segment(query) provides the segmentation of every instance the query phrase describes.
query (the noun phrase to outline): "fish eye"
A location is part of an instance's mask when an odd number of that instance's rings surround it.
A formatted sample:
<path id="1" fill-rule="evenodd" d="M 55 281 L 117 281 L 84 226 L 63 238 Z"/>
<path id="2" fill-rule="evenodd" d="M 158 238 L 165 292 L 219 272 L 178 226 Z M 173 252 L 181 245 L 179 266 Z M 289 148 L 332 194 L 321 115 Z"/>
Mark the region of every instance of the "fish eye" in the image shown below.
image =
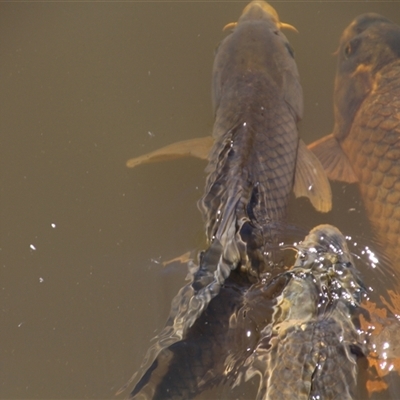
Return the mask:
<path id="1" fill-rule="evenodd" d="M 351 46 L 349 43 L 345 48 L 344 52 L 347 57 L 351 55 Z"/>
<path id="2" fill-rule="evenodd" d="M 356 52 L 358 47 L 359 47 L 360 41 L 361 40 L 357 38 L 352 40 L 347 44 L 347 45 L 344 50 L 345 57 L 347 58 L 351 56 Z"/>

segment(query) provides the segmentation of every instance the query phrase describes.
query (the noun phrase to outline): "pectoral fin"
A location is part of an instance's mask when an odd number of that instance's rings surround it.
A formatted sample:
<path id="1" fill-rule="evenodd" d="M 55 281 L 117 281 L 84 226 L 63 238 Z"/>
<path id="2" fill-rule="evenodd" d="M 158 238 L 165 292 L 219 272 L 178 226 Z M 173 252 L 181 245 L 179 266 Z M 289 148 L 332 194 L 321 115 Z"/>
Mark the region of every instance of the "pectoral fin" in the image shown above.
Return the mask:
<path id="1" fill-rule="evenodd" d="M 357 182 L 358 180 L 347 157 L 336 138 L 331 134 L 330 134 L 312 143 L 308 147 L 318 158 L 323 166 L 329 178 L 329 179 L 351 183 Z"/>
<path id="2" fill-rule="evenodd" d="M 213 144 L 215 140 L 210 136 L 197 138 L 178 142 L 146 154 L 135 158 L 129 159 L 126 164 L 127 167 L 132 168 L 142 164 L 163 161 L 191 156 L 206 160 Z"/>
<path id="3" fill-rule="evenodd" d="M 332 206 L 332 197 L 330 185 L 325 172 L 321 164 L 317 158 L 307 147 L 302 140 L 300 140 L 298 150 L 294 184 L 293 189 L 296 197 L 304 196 L 309 198 L 313 206 L 320 212 L 327 212 L 331 210 Z"/>
<path id="4" fill-rule="evenodd" d="M 190 251 L 187 252 L 183 254 L 182 255 L 170 260 L 162 262 L 162 265 L 165 267 L 175 262 L 178 262 L 182 264 L 185 264 L 192 260 Z"/>

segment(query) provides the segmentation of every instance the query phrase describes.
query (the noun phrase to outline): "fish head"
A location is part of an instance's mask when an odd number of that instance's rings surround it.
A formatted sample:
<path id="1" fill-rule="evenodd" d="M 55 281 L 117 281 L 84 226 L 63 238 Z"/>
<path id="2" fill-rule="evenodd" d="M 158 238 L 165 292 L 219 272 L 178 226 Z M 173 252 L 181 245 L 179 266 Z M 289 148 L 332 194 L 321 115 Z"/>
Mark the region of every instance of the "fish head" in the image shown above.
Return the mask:
<path id="1" fill-rule="evenodd" d="M 360 300 L 360 296 L 364 291 L 364 287 L 354 263 L 345 238 L 341 232 L 335 227 L 331 225 L 325 224 L 313 228 L 303 241 L 297 246 L 298 252 L 293 270 L 295 272 L 305 273 L 306 275 L 311 274 L 315 282 L 321 286 L 323 292 L 329 293 L 329 297 L 338 299 L 344 296 L 357 304 Z"/>
<path id="2" fill-rule="evenodd" d="M 227 97 L 226 93 L 232 90 L 232 84 L 246 81 L 245 77 L 255 76 L 259 74 L 268 75 L 297 117 L 301 119 L 303 108 L 303 98 L 296 64 L 294 60 L 294 52 L 288 40 L 280 29 L 286 28 L 296 30 L 291 25 L 280 22 L 278 15 L 274 8 L 264 1 L 253 1 L 245 7 L 237 23 L 228 24 L 225 28 L 233 28 L 232 32 L 221 42 L 216 52 L 213 69 L 213 84 L 212 91 L 214 111 L 216 111 L 222 99 Z"/>
<path id="3" fill-rule="evenodd" d="M 272 22 L 275 26 L 279 28 L 286 27 L 293 30 L 297 32 L 296 28 L 288 24 L 282 23 L 280 22 L 278 13 L 271 5 L 264 1 L 254 0 L 245 7 L 239 20 L 241 22 L 248 20 L 254 21 L 255 20 L 263 20 L 268 22 Z"/>
<path id="4" fill-rule="evenodd" d="M 320 225 L 312 229 L 310 232 L 298 247 L 299 251 L 299 256 L 296 265 L 304 264 L 301 259 L 302 255 L 305 255 L 312 260 L 315 261 L 322 255 L 331 261 L 331 262 L 352 263 L 352 258 L 345 238 L 341 232 L 335 227 L 331 225 L 326 224 L 324 225 Z"/>
<path id="5" fill-rule="evenodd" d="M 341 37 L 337 53 L 338 60 L 334 92 L 334 102 L 335 122 L 334 135 L 339 141 L 344 140 L 349 133 L 355 116 L 365 99 L 374 91 L 381 69 L 400 57 L 400 27 L 381 15 L 374 13 L 367 13 L 359 16 L 345 29 Z"/>

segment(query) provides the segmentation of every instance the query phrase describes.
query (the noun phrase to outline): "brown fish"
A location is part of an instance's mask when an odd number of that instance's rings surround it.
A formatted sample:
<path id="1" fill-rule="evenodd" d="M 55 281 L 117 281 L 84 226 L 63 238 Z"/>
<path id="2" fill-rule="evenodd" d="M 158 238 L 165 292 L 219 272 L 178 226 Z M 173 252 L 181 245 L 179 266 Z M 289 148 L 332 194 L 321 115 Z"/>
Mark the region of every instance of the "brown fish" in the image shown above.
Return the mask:
<path id="1" fill-rule="evenodd" d="M 287 39 L 279 29 L 290 26 L 280 22 L 276 11 L 264 1 L 253 1 L 244 10 L 238 22 L 227 26 L 234 27 L 232 33 L 223 40 L 216 53 L 213 69 L 212 93 L 215 116 L 213 132 L 213 145 L 209 155 L 208 174 L 204 195 L 199 202 L 199 207 L 203 215 L 209 247 L 200 257 L 199 268 L 192 282 L 196 307 L 191 306 L 186 314 L 175 317 L 186 327 L 191 325 L 213 297 L 218 294 L 221 286 L 232 270 L 239 268 L 254 276 L 273 268 L 271 260 L 278 242 L 292 233 L 285 224 L 287 209 L 292 190 L 299 196 L 308 196 L 315 207 L 321 211 L 329 211 L 331 207 L 331 194 L 329 182 L 319 161 L 299 138 L 296 124 L 302 115 L 303 107 L 302 91 L 292 49 Z M 185 141 L 141 157 L 142 162 L 191 154 L 189 142 Z M 128 162 L 137 165 L 139 160 Z M 206 142 L 210 144 L 210 138 L 204 138 Z M 198 146 L 199 139 L 195 139 Z"/>
<path id="2" fill-rule="evenodd" d="M 289 26 L 280 22 L 276 11 L 264 1 L 253 1 L 244 10 L 238 22 L 227 26 L 234 29 L 221 43 L 216 53 L 213 69 L 212 92 L 215 120 L 213 131 L 213 145 L 208 157 L 207 178 L 205 192 L 199 203 L 206 225 L 206 232 L 210 246 L 200 261 L 200 268 L 193 284 L 197 293 L 207 287 L 213 297 L 230 271 L 240 266 L 256 276 L 266 266 L 265 253 L 282 237 L 278 232 L 283 230 L 290 196 L 293 189 L 297 196 L 307 196 L 319 211 L 329 211 L 331 207 L 331 195 L 329 183 L 320 163 L 298 137 L 297 122 L 302 118 L 303 106 L 302 90 L 292 48 L 280 29 Z M 128 162 L 130 166 L 161 159 L 194 154 L 190 149 L 190 141 L 184 141 Z M 194 139 L 193 146 L 204 145 L 197 154 L 204 156 L 205 150 L 211 143 L 209 138 Z"/>
<path id="3" fill-rule="evenodd" d="M 315 142 L 309 146 L 321 161 L 330 179 L 348 182 L 357 182 L 370 221 L 380 245 L 390 259 L 393 269 L 398 270 L 400 258 L 400 62 L 400 27 L 381 15 L 370 13 L 359 16 L 345 29 L 340 40 L 334 95 L 335 124 L 333 133 Z M 389 334 L 393 325 L 381 325 L 389 310 L 392 317 L 400 312 L 400 297 L 393 290 L 389 290 L 391 305 L 382 297 L 387 309 L 379 309 L 375 304 L 368 302 L 365 306 L 376 316 L 372 321 L 376 329 L 372 332 L 371 341 L 379 341 L 376 337 Z M 378 376 L 368 381 L 368 391 L 373 392 L 387 389 L 387 383 L 381 379 L 392 371 L 400 372 L 400 357 L 388 355 L 384 362 L 373 357 L 369 359 L 370 365 L 374 366 Z M 397 345 L 396 334 L 384 342 L 390 343 L 391 349 Z M 368 329 L 372 322 L 363 322 L 363 329 Z"/>
<path id="4" fill-rule="evenodd" d="M 298 192 L 309 195 L 321 210 L 330 208 L 330 188 L 319 162 L 299 139 L 297 125 L 303 110 L 303 98 L 297 70 L 290 44 L 280 30 L 281 26 L 276 11 L 265 2 L 253 1 L 244 10 L 232 33 L 223 40 L 217 51 L 213 67 L 212 93 L 215 118 L 213 137 L 215 141 L 209 156 L 205 192 L 199 203 L 206 225 L 206 231 L 210 246 L 205 255 L 210 255 L 210 261 L 201 262 L 197 277 L 206 282 L 213 296 L 230 271 L 238 267 L 256 275 L 270 267 L 265 255 L 275 246 L 282 236 L 280 231 L 285 220 L 290 196 L 294 185 Z M 207 278 L 203 279 L 203 272 Z"/>
<path id="5" fill-rule="evenodd" d="M 259 342 L 244 364 L 244 376 L 248 379 L 257 374 L 261 377 L 260 386 L 257 400 L 275 400 L 344 399 L 349 400 L 366 397 L 357 386 L 359 379 L 359 368 L 358 363 L 368 355 L 367 334 L 359 329 L 359 315 L 368 314 L 361 306 L 361 300 L 366 294 L 360 275 L 354 264 L 344 237 L 338 229 L 330 225 L 320 225 L 312 229 L 298 247 L 298 253 L 293 268 L 284 274 L 289 278 L 277 299 L 271 323 L 261 330 Z"/>
<path id="6" fill-rule="evenodd" d="M 395 269 L 400 268 L 396 265 L 400 258 L 400 27 L 381 15 L 370 13 L 359 16 L 345 29 L 340 40 L 334 94 L 335 125 L 332 134 L 317 141 L 309 146 L 321 161 L 330 179 L 358 183 L 368 216 L 376 234 L 378 240 L 386 254 L 390 258 Z"/>

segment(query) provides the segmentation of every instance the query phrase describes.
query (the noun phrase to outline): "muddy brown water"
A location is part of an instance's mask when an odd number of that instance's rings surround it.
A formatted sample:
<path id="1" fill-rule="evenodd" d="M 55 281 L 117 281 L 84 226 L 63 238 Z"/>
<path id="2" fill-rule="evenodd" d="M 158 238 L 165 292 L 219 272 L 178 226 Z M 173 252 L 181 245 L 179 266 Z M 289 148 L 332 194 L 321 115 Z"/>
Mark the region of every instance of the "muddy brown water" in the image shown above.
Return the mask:
<path id="1" fill-rule="evenodd" d="M 181 2 L 79 3 L 54 2 L 50 3 L 2 3 L 0 7 L 0 130 L 1 134 L 0 237 L 1 368 L 0 398 L 111 398 L 139 367 L 152 338 L 163 327 L 173 297 L 185 282 L 186 267 L 174 263 L 165 269 L 159 263 L 204 246 L 204 228 L 196 203 L 202 194 L 205 178 L 203 161 L 190 159 L 145 166 L 130 170 L 125 167 L 126 160 L 176 141 L 210 134 L 213 122 L 210 95 L 211 71 L 214 49 L 223 37 L 222 26 L 238 18 L 246 2 Z M 305 116 L 300 126 L 300 135 L 308 143 L 330 132 L 333 125 L 332 94 L 336 61 L 332 53 L 336 50 L 341 32 L 356 15 L 369 11 L 379 12 L 400 24 L 399 2 L 274 2 L 281 19 L 297 27 L 299 34 L 286 33 L 295 50 L 305 97 Z M 375 248 L 356 187 L 334 183 L 334 210 L 326 215 L 318 215 L 304 199 L 292 203 L 291 220 L 309 229 L 321 222 L 333 223 L 355 242 Z M 371 268 L 362 272 L 366 283 L 383 292 L 384 286 Z M 255 385 L 226 394 L 230 398 L 251 398 Z M 224 396 L 215 392 L 201 397 Z"/>

